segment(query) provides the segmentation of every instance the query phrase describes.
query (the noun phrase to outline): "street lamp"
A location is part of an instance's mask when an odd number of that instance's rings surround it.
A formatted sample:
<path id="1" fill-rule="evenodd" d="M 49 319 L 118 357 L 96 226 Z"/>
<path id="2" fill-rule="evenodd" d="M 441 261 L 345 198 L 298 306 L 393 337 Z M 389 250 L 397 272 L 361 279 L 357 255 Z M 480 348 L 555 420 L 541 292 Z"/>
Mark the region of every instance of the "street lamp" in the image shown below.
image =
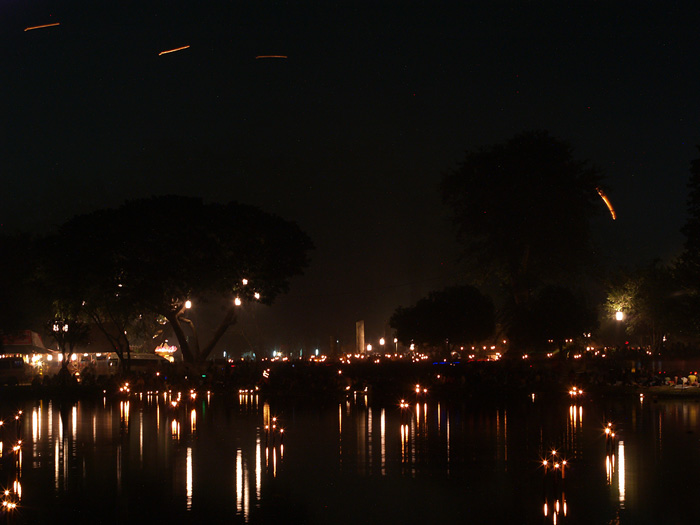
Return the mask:
<path id="1" fill-rule="evenodd" d="M 190 309 L 192 306 L 192 302 L 190 300 L 186 300 L 184 305 L 185 309 Z"/>
<path id="2" fill-rule="evenodd" d="M 621 311 L 617 311 L 615 314 L 615 319 L 618 321 L 622 321 L 624 318 L 624 313 Z"/>

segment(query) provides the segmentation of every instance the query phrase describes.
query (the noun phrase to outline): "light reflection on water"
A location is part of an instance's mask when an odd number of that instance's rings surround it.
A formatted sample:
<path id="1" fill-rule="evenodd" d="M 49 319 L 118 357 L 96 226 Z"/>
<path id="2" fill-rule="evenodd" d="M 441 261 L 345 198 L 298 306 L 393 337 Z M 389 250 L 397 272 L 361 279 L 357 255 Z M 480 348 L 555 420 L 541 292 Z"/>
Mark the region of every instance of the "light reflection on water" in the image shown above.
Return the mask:
<path id="1" fill-rule="evenodd" d="M 163 512 L 176 519 L 188 516 L 231 517 L 244 522 L 259 522 L 293 508 L 311 523 L 373 521 L 375 516 L 393 513 L 399 518 L 455 518 L 468 507 L 476 522 L 489 516 L 492 522 L 511 512 L 547 523 L 583 523 L 592 522 L 651 523 L 662 514 L 658 493 L 681 499 L 700 487 L 696 474 L 700 466 L 700 449 L 695 432 L 700 432 L 700 404 L 692 401 L 654 402 L 547 402 L 540 397 L 505 406 L 435 402 L 423 398 L 403 409 L 396 404 L 372 405 L 365 395 L 356 395 L 329 407 L 260 402 L 257 395 L 220 396 L 167 393 L 117 401 L 79 402 L 38 401 L 25 403 L 19 420 L 9 406 L 0 406 L 5 425 L 0 428 L 1 485 L 20 506 L 17 522 L 36 522 L 67 509 L 62 503 L 83 495 L 86 506 L 98 512 L 97 497 L 120 511 L 105 522 L 140 521 Z M 606 443 L 603 422 L 611 420 L 618 434 L 615 442 Z M 355 496 L 351 510 L 334 510 L 349 493 Z"/>

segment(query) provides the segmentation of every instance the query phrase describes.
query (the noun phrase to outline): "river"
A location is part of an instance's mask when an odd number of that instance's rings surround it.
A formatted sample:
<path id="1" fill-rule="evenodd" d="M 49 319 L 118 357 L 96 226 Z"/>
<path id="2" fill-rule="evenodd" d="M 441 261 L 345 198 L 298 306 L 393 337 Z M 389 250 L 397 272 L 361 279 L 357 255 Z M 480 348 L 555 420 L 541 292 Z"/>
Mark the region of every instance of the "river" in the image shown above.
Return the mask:
<path id="1" fill-rule="evenodd" d="M 694 519 L 700 484 L 700 403 L 694 399 L 662 399 L 531 394 L 506 401 L 438 401 L 422 393 L 402 401 L 378 402 L 359 391 L 343 398 L 267 401 L 255 394 L 136 393 L 122 399 L 0 401 L 2 455 L 0 482 L 7 491 L 5 507 L 9 523 L 232 523 L 307 523 L 314 524 L 405 523 L 565 523 L 610 524 L 682 523 Z"/>

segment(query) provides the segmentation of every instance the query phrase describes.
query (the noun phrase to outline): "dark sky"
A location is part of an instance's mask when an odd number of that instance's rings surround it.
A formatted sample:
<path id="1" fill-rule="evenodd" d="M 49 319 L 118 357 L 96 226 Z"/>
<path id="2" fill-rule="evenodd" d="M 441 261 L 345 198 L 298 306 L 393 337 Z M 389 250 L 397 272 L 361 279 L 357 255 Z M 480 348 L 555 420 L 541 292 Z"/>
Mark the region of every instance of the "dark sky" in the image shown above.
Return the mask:
<path id="1" fill-rule="evenodd" d="M 1 229 L 7 231 L 50 228 L 75 215 L 143 196 L 172 193 L 253 204 L 299 223 L 318 246 L 305 276 L 295 280 L 290 294 L 248 318 L 247 335 L 276 343 L 326 345 L 331 334 L 351 340 L 356 319 L 366 320 L 368 337 L 378 337 L 395 306 L 411 304 L 428 291 L 459 282 L 453 239 L 436 190 L 442 173 L 456 167 L 467 149 L 499 142 L 527 129 L 543 129 L 573 144 L 576 157 L 590 160 L 604 171 L 619 220 L 612 222 L 603 206 L 594 226 L 602 260 L 634 264 L 671 256 L 681 247 L 690 160 L 698 156 L 700 103 L 700 11 L 692 3 L 572 2 L 465 2 L 461 8 L 404 2 L 242 2 L 46 1 L 0 0 L 0 90 Z M 26 27 L 57 22 L 61 25 L 24 32 Z M 188 49 L 159 57 L 158 52 L 187 45 Z M 257 55 L 287 55 L 287 59 L 257 59 Z"/>

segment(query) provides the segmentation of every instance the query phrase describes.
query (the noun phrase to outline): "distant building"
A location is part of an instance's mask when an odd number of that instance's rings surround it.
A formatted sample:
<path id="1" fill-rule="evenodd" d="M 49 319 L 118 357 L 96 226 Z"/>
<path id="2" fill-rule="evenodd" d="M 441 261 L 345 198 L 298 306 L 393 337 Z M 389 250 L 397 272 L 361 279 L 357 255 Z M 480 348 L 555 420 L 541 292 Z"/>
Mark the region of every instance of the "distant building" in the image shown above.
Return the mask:
<path id="1" fill-rule="evenodd" d="M 364 320 L 360 320 L 356 322 L 356 354 L 364 354 L 366 349 L 365 348 L 365 333 Z"/>
<path id="2" fill-rule="evenodd" d="M 1 336 L 2 344 L 0 352 L 6 355 L 19 355 L 23 356 L 35 354 L 45 354 L 49 352 L 45 346 L 39 334 L 29 330 L 24 330 L 15 333 Z"/>

